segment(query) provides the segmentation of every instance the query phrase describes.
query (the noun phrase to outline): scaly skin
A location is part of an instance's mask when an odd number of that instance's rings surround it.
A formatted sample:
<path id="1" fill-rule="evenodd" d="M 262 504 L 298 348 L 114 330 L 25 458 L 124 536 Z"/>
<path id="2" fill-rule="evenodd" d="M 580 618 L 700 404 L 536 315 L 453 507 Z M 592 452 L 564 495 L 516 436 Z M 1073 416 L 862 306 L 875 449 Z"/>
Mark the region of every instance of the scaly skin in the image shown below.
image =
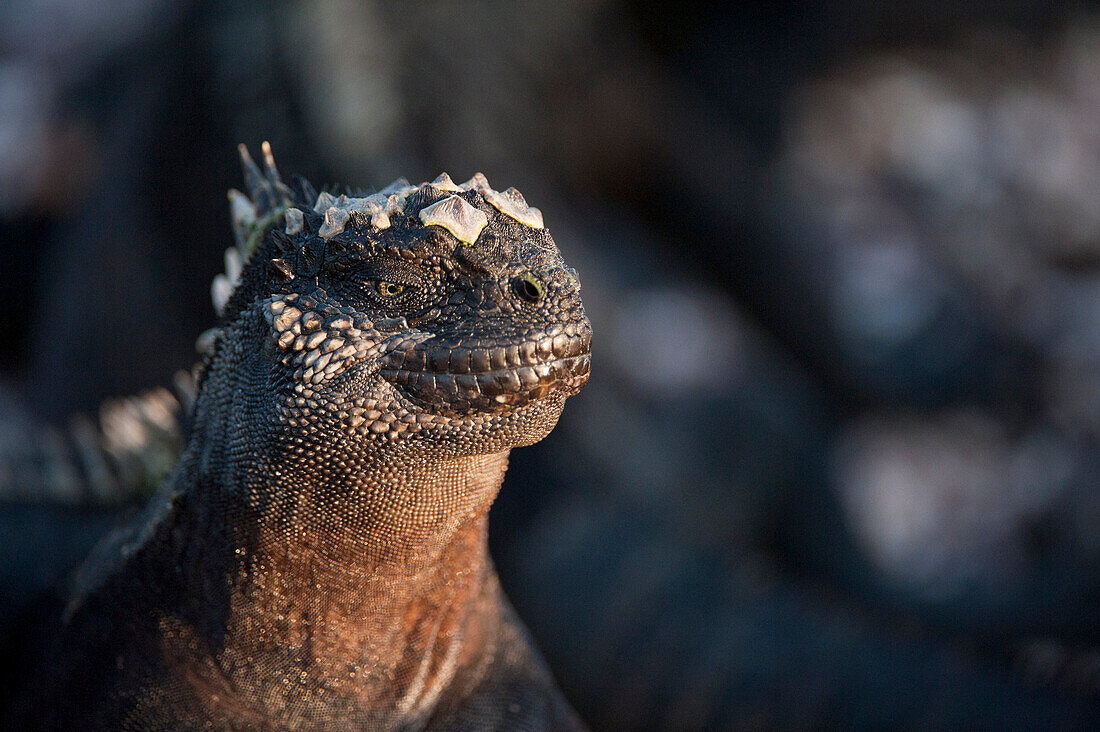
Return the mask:
<path id="1" fill-rule="evenodd" d="M 501 485 L 511 447 L 537 442 L 553 428 L 566 399 L 588 380 L 590 332 L 573 272 L 566 268 L 539 215 L 516 194 L 493 192 L 479 176 L 460 189 L 447 179 L 371 199 L 335 199 L 323 193 L 314 212 L 311 193 L 294 194 L 280 182 L 267 148 L 268 166 L 262 173 L 244 156 L 253 201 L 236 198 L 239 248 L 248 263 L 220 284 L 225 320 L 212 337 L 193 413 L 193 431 L 174 473 L 143 515 L 98 548 L 83 572 L 55 653 L 20 706 L 17 723 L 40 728 L 239 728 L 351 729 L 372 728 L 574 728 L 579 726 L 500 590 L 486 545 L 487 512 Z"/>

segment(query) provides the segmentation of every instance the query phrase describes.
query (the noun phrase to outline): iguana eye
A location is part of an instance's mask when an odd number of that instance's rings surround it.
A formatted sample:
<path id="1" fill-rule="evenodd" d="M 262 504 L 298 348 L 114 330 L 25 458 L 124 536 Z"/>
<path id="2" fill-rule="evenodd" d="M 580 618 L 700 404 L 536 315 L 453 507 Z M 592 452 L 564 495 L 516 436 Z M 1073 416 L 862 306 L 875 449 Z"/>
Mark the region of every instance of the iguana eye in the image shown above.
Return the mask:
<path id="1" fill-rule="evenodd" d="M 377 280 L 373 282 L 374 288 L 379 295 L 386 298 L 392 298 L 398 296 L 406 290 L 408 286 L 401 284 L 383 280 Z"/>

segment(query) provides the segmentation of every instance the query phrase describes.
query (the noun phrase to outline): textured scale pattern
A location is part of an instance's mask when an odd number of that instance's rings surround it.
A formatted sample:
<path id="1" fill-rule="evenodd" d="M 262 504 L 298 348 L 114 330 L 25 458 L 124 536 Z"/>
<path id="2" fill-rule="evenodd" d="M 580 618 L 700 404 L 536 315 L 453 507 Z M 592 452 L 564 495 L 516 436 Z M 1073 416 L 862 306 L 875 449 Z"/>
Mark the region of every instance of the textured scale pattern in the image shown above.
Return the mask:
<path id="1" fill-rule="evenodd" d="M 502 483 L 510 448 L 541 440 L 554 426 L 566 399 L 587 382 L 591 334 L 574 272 L 566 267 L 538 213 L 514 189 L 498 194 L 480 174 L 459 187 L 446 174 L 418 187 L 401 180 L 377 194 L 355 197 L 292 190 L 281 181 L 266 143 L 262 171 L 242 149 L 248 193 L 230 192 L 236 240 L 212 292 L 223 322 L 199 339 L 204 355 L 185 449 L 169 479 L 140 516 L 99 545 L 82 570 L 51 657 L 30 678 L 13 723 L 40 729 L 572 729 L 580 726 L 503 595 L 487 552 L 487 512 Z"/>

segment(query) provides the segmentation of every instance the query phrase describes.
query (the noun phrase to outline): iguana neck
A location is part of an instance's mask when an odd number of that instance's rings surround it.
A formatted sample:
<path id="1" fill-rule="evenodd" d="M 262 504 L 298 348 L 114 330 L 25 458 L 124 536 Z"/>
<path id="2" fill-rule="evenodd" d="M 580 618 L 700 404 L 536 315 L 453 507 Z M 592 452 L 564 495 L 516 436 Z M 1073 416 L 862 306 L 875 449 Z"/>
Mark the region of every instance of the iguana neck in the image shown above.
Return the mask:
<path id="1" fill-rule="evenodd" d="M 487 549 L 487 511 L 503 480 L 508 451 L 399 470 L 391 468 L 355 481 L 364 489 L 349 490 L 344 480 L 324 485 L 268 485 L 266 494 L 258 494 L 256 485 L 198 485 L 178 504 L 187 542 L 181 546 L 185 605 L 177 627 L 165 627 L 166 650 L 184 677 L 250 691 L 254 698 L 233 703 L 294 706 L 297 697 L 327 688 L 385 716 L 413 717 L 429 713 L 439 693 L 462 668 L 464 682 L 475 683 L 479 675 L 468 671 L 491 658 L 501 619 L 499 588 Z M 299 680 L 271 689 L 273 678 Z M 219 608 L 218 618 L 209 617 L 210 608 Z"/>

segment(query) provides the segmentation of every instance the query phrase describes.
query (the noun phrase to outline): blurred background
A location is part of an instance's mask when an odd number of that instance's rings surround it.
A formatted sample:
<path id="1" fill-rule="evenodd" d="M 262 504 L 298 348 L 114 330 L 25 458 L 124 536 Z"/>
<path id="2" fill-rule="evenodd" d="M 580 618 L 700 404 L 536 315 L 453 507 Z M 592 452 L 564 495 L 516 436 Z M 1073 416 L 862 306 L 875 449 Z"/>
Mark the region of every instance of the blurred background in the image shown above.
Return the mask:
<path id="1" fill-rule="evenodd" d="M 483 171 L 498 190 L 515 185 L 541 210 L 567 261 L 578 269 L 595 334 L 593 378 L 543 443 L 517 451 L 492 520 L 492 548 L 507 590 L 573 704 L 594 729 L 1098 728 L 1100 717 L 1100 11 L 1087 3 L 829 0 L 733 4 L 584 0 L 451 3 L 315 0 L 271 3 L 146 0 L 10 0 L 0 8 L 0 538 L 7 566 L 0 573 L 0 680 L 13 677 L 34 645 L 21 631 L 91 544 L 141 497 L 106 495 L 87 461 L 62 494 L 36 490 L 24 461 L 36 445 L 82 455 L 71 434 L 118 448 L 101 401 L 168 384 L 195 360 L 194 338 L 214 321 L 208 287 L 231 240 L 225 189 L 242 185 L 234 145 L 271 140 L 283 174 L 368 187 Z M 115 449 L 105 471 L 126 472 Z"/>

